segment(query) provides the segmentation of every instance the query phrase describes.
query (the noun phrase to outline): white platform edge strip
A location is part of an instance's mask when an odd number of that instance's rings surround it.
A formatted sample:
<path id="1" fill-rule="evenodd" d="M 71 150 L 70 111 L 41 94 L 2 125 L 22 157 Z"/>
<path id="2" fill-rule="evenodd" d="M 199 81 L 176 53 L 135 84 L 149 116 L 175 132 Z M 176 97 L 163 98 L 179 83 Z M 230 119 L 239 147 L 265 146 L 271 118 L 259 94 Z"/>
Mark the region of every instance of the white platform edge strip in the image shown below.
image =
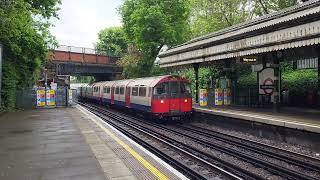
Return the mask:
<path id="1" fill-rule="evenodd" d="M 288 123 L 296 125 L 300 125 L 305 126 L 319 128 L 319 126 L 315 124 L 307 123 L 302 123 L 294 121 L 286 120 L 277 119 L 268 117 L 268 118 L 263 117 L 259 115 L 246 115 L 243 113 L 226 112 L 225 111 L 217 110 L 205 110 L 194 108 L 195 109 L 200 111 L 204 113 L 207 111 L 209 111 L 223 114 L 228 115 L 228 114 L 233 115 L 239 115 L 247 117 L 255 118 L 259 118 L 265 120 L 280 122 L 287 123 L 288 125 Z"/>
<path id="2" fill-rule="evenodd" d="M 98 120 L 103 124 L 107 126 L 123 137 L 127 140 L 132 144 L 141 150 L 152 158 L 160 164 L 166 168 L 171 172 L 178 177 L 183 180 L 190 180 L 186 176 L 181 173 L 174 168 L 172 166 L 165 162 L 157 156 L 152 153 L 134 141 L 112 126 L 106 122 L 101 119 L 101 118 L 90 112 L 86 109 L 80 105 L 76 105 L 76 108 L 86 115 L 92 120 L 94 119 Z"/>

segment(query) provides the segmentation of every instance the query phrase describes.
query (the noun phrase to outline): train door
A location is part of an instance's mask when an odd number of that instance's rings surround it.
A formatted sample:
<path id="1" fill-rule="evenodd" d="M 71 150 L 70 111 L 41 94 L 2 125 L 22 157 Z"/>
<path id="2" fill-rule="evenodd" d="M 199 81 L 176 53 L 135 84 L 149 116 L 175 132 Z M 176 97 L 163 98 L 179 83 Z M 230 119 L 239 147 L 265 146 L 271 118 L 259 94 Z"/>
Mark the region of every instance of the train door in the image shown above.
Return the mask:
<path id="1" fill-rule="evenodd" d="M 127 86 L 126 88 L 126 92 L 125 97 L 126 107 L 130 107 L 130 96 L 131 88 Z"/>
<path id="2" fill-rule="evenodd" d="M 111 88 L 111 104 L 114 104 L 115 103 L 115 99 L 114 95 L 115 91 L 115 87 L 113 85 Z"/>
<path id="3" fill-rule="evenodd" d="M 169 110 L 172 111 L 180 111 L 180 86 L 179 82 L 176 82 L 172 81 L 174 82 L 169 82 Z"/>

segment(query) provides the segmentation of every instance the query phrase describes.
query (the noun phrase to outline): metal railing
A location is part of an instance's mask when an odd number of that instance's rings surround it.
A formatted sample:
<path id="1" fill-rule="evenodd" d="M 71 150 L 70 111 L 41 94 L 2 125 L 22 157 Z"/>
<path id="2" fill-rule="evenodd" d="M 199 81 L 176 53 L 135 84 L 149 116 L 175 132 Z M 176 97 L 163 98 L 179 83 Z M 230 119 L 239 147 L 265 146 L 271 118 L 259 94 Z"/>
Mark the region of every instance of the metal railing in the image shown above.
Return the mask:
<path id="1" fill-rule="evenodd" d="M 90 48 L 78 47 L 72 46 L 62 45 L 58 47 L 53 50 L 60 51 L 70 52 L 77 53 L 91 54 L 95 54 L 94 55 L 98 54 L 96 50 L 97 49 Z"/>

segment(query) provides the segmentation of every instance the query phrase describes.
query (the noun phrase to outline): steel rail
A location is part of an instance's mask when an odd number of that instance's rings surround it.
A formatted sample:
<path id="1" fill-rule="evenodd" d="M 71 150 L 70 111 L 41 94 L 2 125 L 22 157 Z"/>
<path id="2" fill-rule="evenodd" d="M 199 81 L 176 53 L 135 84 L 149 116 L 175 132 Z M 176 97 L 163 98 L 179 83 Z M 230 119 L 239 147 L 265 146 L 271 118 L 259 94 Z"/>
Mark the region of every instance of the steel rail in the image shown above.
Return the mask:
<path id="1" fill-rule="evenodd" d="M 132 122 L 132 119 L 130 120 L 131 117 L 126 116 L 122 116 L 111 111 L 104 109 L 100 107 L 96 106 L 96 108 L 99 108 L 99 111 L 102 111 L 109 114 L 104 114 L 114 119 L 120 120 L 122 124 L 123 123 L 130 127 L 135 128 L 144 129 L 144 131 L 149 131 L 147 132 L 159 137 L 161 136 L 162 141 L 164 139 L 167 141 L 175 143 L 177 145 L 182 146 L 184 150 L 185 149 L 187 150 L 186 152 L 190 153 L 188 151 L 192 150 L 192 154 L 197 154 L 202 156 L 202 159 L 209 159 L 214 162 L 209 162 L 210 164 L 215 163 L 215 164 L 218 162 L 220 166 L 224 167 L 227 171 L 219 167 L 215 166 L 215 168 L 218 168 L 223 171 L 227 173 L 229 173 L 228 171 L 234 171 L 233 172 L 233 174 L 239 174 L 237 175 L 231 175 L 235 177 L 240 176 L 242 177 L 240 178 L 256 180 L 257 179 L 264 179 L 259 176 L 245 169 L 243 169 L 227 161 L 220 159 L 205 152 L 199 150 L 195 148 L 188 145 L 183 144 L 174 139 L 160 134 L 141 125 L 135 124 L 135 122 Z M 122 120 L 120 119 L 118 118 L 122 118 Z M 155 125 L 154 123 L 153 126 Z"/>
<path id="2" fill-rule="evenodd" d="M 164 130 L 168 130 L 173 132 L 187 137 L 192 139 L 198 143 L 225 153 L 230 155 L 241 159 L 247 162 L 257 165 L 270 171 L 274 173 L 282 176 L 291 178 L 295 178 L 299 177 L 301 179 L 306 179 L 315 180 L 315 178 L 305 175 L 301 175 L 300 173 L 290 169 L 283 167 L 280 166 L 276 164 L 268 162 L 265 161 L 260 158 L 254 158 L 246 154 L 236 150 L 230 149 L 223 147 L 221 147 L 217 144 L 211 142 L 207 142 L 202 140 L 197 139 L 189 135 L 184 134 L 180 132 L 161 126 L 156 128 L 160 128 Z M 100 106 L 99 109 L 109 113 L 113 113 L 108 110 L 102 109 Z M 146 123 L 146 121 L 138 120 L 140 119 L 135 118 L 135 119 L 140 121 L 141 122 Z M 150 125 L 154 126 L 156 124 L 147 123 Z M 126 118 L 128 118 L 133 119 L 133 118 L 126 116 Z M 115 115 L 119 116 L 120 115 L 114 114 Z"/>
<path id="3" fill-rule="evenodd" d="M 211 130 L 196 126 L 192 126 L 188 127 L 184 126 L 178 126 L 179 128 L 187 130 L 200 135 L 216 139 L 223 142 L 227 143 L 247 149 L 279 160 L 304 168 L 314 171 L 320 172 L 320 160 L 304 155 L 294 152 L 272 146 L 262 143 L 238 137 L 224 133 Z"/>
<path id="4" fill-rule="evenodd" d="M 82 103 L 78 103 L 86 107 L 87 107 L 88 110 L 106 121 L 111 125 L 126 135 L 134 140 L 139 144 L 140 144 L 148 149 L 158 156 L 165 160 L 176 167 L 183 172 L 193 179 L 205 179 L 207 178 L 197 172 L 169 156 L 166 153 L 162 152 L 151 145 L 142 140 L 138 137 L 129 132 L 115 123 L 107 119 L 112 118 L 118 121 L 120 120 L 121 121 L 120 117 L 117 118 L 109 116 L 98 111 L 100 111 L 101 110 L 97 110 Z M 191 153 L 182 149 L 177 146 L 154 135 L 140 128 L 132 126 L 127 124 L 122 120 L 121 124 L 122 123 L 132 128 L 133 128 L 139 132 L 144 134 L 174 149 L 179 152 L 191 157 L 201 162 L 218 171 L 223 174 L 232 179 L 243 179 L 236 176 L 207 161 L 206 160 L 194 155 Z M 109 117 L 107 118 L 105 116 Z"/>

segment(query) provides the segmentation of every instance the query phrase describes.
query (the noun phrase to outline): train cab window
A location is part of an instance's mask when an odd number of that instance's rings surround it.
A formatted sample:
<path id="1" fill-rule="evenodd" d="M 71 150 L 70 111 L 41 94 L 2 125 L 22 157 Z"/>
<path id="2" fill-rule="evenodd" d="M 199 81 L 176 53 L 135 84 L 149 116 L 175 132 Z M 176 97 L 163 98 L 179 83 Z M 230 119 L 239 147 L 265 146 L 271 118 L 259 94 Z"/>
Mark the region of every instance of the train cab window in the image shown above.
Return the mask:
<path id="1" fill-rule="evenodd" d="M 123 95 L 124 93 L 124 87 L 120 87 L 120 94 Z"/>
<path id="2" fill-rule="evenodd" d="M 107 88 L 105 87 L 104 86 L 103 91 L 104 94 L 107 93 Z"/>
<path id="3" fill-rule="evenodd" d="M 180 85 L 181 93 L 184 94 L 191 94 L 191 89 L 190 84 L 186 83 L 181 83 Z"/>
<path id="4" fill-rule="evenodd" d="M 133 87 L 132 90 L 132 96 L 138 96 L 138 87 Z"/>
<path id="5" fill-rule="evenodd" d="M 166 94 L 168 90 L 168 84 L 166 83 L 162 83 L 158 85 L 154 88 L 154 95 L 159 95 Z"/>
<path id="6" fill-rule="evenodd" d="M 107 87 L 106 92 L 108 94 L 110 94 L 110 87 Z"/>
<path id="7" fill-rule="evenodd" d="M 115 90 L 115 94 L 119 94 L 119 87 L 116 87 Z"/>
<path id="8" fill-rule="evenodd" d="M 170 82 L 170 86 L 169 84 L 170 88 L 170 92 L 171 96 L 174 96 L 179 94 L 179 83 L 177 82 Z"/>
<path id="9" fill-rule="evenodd" d="M 146 95 L 146 87 L 139 87 L 139 96 L 141 97 L 145 97 Z"/>

